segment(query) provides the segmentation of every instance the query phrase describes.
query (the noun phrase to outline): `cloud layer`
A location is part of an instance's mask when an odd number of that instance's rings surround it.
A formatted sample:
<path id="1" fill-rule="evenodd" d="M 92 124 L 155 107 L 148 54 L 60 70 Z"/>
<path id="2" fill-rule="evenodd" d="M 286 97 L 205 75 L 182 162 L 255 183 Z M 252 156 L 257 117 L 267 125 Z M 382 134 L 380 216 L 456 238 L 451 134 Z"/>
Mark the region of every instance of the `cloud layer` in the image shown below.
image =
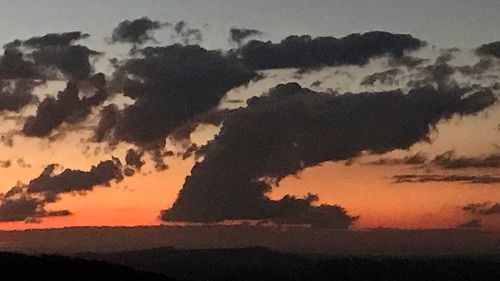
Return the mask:
<path id="1" fill-rule="evenodd" d="M 314 68 L 326 66 L 353 65 L 363 65 L 368 63 L 369 59 L 388 55 L 396 57 L 401 57 L 407 52 L 413 51 L 425 46 L 424 42 L 409 35 L 397 34 L 375 31 L 362 34 L 352 34 L 342 38 L 328 37 L 321 37 L 313 38 L 307 35 L 299 36 L 290 36 L 278 43 L 266 42 L 253 40 L 242 46 L 235 51 L 247 67 L 260 70 L 267 69 L 290 68 Z"/>
<path id="2" fill-rule="evenodd" d="M 283 178 L 324 162 L 344 160 L 354 157 L 364 151 L 383 153 L 396 149 L 406 149 L 417 142 L 426 140 L 433 126 L 441 120 L 450 118 L 455 114 L 464 115 L 476 113 L 490 106 L 496 100 L 489 90 L 475 92 L 464 88 L 437 89 L 432 87 L 416 88 L 405 94 L 401 91 L 377 92 L 337 95 L 312 91 L 294 83 L 278 85 L 263 96 L 249 99 L 247 107 L 235 111 L 226 118 L 220 133 L 214 140 L 200 150 L 204 160 L 194 166 L 172 208 L 163 212 L 163 220 L 209 222 L 230 219 L 264 219 L 291 220 L 317 213 L 318 209 L 311 204 L 315 201 L 290 197 L 274 200 L 268 197 L 271 188 Z M 334 226 L 347 228 L 352 221 L 342 210 L 331 208 L 328 215 L 346 223 Z M 485 103 L 484 95 L 492 96 Z M 309 221 L 315 224 L 319 217 Z"/>

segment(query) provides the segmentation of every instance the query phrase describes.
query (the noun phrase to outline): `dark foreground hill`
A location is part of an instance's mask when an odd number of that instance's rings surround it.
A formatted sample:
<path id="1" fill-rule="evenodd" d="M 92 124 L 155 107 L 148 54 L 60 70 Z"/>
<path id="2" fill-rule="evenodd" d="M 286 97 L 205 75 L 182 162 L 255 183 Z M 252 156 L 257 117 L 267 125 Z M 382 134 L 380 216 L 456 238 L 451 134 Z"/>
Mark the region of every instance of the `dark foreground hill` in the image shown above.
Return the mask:
<path id="1" fill-rule="evenodd" d="M 184 250 L 171 248 L 165 248 L 104 254 L 80 254 L 85 258 L 105 260 L 109 262 L 131 266 L 137 269 L 164 274 L 173 278 L 197 280 L 274 280 L 312 280 L 371 281 L 385 280 L 390 281 L 485 281 L 500 281 L 500 260 L 496 257 L 469 258 L 451 257 L 433 258 L 429 259 L 419 258 L 406 259 L 402 258 L 334 258 L 323 256 L 309 256 L 283 253 L 272 251 L 262 247 L 252 247 L 239 249 Z"/>
<path id="2" fill-rule="evenodd" d="M 30 256 L 20 254 L 0 252 L 0 280 L 5 281 L 39 281 L 65 281 L 118 280 L 160 281 L 173 281 L 173 279 L 166 278 L 162 274 L 142 272 L 137 270 L 123 265 L 115 265 L 100 261 L 92 261 L 79 258 L 72 258 L 52 255 Z"/>

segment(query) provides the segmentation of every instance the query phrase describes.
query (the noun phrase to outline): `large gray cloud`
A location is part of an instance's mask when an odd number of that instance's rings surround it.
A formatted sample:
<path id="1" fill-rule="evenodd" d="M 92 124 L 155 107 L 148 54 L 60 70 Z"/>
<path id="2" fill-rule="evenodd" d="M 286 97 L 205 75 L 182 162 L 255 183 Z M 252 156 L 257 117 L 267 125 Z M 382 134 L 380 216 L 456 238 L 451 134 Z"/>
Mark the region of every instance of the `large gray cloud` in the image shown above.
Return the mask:
<path id="1" fill-rule="evenodd" d="M 189 44 L 197 44 L 203 41 L 203 35 L 202 33 L 199 29 L 195 28 L 190 28 L 187 22 L 182 20 L 180 21 L 179 21 L 173 25 L 174 33 L 172 36 L 173 38 L 180 39 L 181 42 L 186 45 Z"/>
<path id="2" fill-rule="evenodd" d="M 35 64 L 37 69 L 47 77 L 53 79 L 59 79 L 57 76 L 57 71 L 63 74 L 65 78 L 72 80 L 82 80 L 87 78 L 93 73 L 93 68 L 90 59 L 101 54 L 82 45 L 76 45 L 73 43 L 86 38 L 90 35 L 77 31 L 74 32 L 58 33 L 52 33 L 39 37 L 33 37 L 26 40 L 16 40 L 3 46 L 6 50 L 22 52 L 26 57 Z"/>
<path id="3" fill-rule="evenodd" d="M 490 56 L 500 58 L 500 41 L 496 41 L 498 42 L 495 42 L 484 44 L 479 47 L 475 50 L 476 54 L 483 56 Z"/>
<path id="4" fill-rule="evenodd" d="M 111 43 L 129 43 L 134 44 L 141 45 L 149 41 L 156 42 L 156 41 L 152 35 L 152 32 L 161 28 L 164 24 L 158 21 L 153 21 L 147 17 L 144 17 L 130 21 L 127 20 L 120 22 L 117 27 L 113 30 L 111 38 Z"/>
<path id="5" fill-rule="evenodd" d="M 250 98 L 248 107 L 234 111 L 225 119 L 220 134 L 200 151 L 205 159 L 194 166 L 172 208 L 161 213 L 164 220 L 209 222 L 230 219 L 291 219 L 312 215 L 317 211 L 311 200 L 286 197 L 280 200 L 273 200 L 268 197 L 272 184 L 289 175 L 298 173 L 305 168 L 318 165 L 323 162 L 349 159 L 365 151 L 383 153 L 396 149 L 406 149 L 416 142 L 427 140 L 432 128 L 441 120 L 450 118 L 456 114 L 463 115 L 476 113 L 490 106 L 496 99 L 490 90 L 473 91 L 463 88 L 440 88 L 428 87 L 413 89 L 408 94 L 398 91 L 336 95 L 311 91 L 296 84 L 291 83 L 277 86 L 261 97 Z M 353 220 L 340 209 L 330 209 L 330 213 L 319 215 L 327 220 L 332 217 L 338 218 L 338 227 L 347 227 Z"/>
<path id="6" fill-rule="evenodd" d="M 313 38 L 307 35 L 299 36 L 290 36 L 278 43 L 266 42 L 253 40 L 234 51 L 248 67 L 255 69 L 302 68 L 311 68 L 327 66 L 350 65 L 363 65 L 368 63 L 369 59 L 387 55 L 395 57 L 403 57 L 406 52 L 413 51 L 425 46 L 424 42 L 409 35 L 395 34 L 384 32 L 375 31 L 362 34 L 352 34 L 342 38 L 328 37 L 321 37 Z"/>
<path id="7" fill-rule="evenodd" d="M 34 63 L 26 59 L 22 53 L 16 50 L 5 50 L 3 56 L 0 56 L 0 112 L 5 111 L 17 111 L 36 100 L 36 98 L 32 93 L 34 88 L 39 85 L 44 83 L 43 75 L 37 68 Z"/>
<path id="8" fill-rule="evenodd" d="M 264 33 L 260 31 L 255 29 L 237 28 L 231 28 L 229 34 L 229 40 L 240 45 L 248 38 L 258 36 L 263 34 Z"/>
<path id="9" fill-rule="evenodd" d="M 82 194 L 93 190 L 95 186 L 104 185 L 109 185 L 112 180 L 119 181 L 123 179 L 123 168 L 119 160 L 115 158 L 112 160 L 101 161 L 98 165 L 94 166 L 88 171 L 66 169 L 59 174 L 55 174 L 55 169 L 59 166 L 55 164 L 48 165 L 39 176 L 33 179 L 27 184 L 20 184 L 12 188 L 4 194 L 0 194 L 0 221 L 17 221 L 38 222 L 43 217 L 71 215 L 71 212 L 67 210 L 52 211 L 46 210 L 46 205 L 60 200 L 60 194 L 69 193 L 78 193 Z"/>
<path id="10" fill-rule="evenodd" d="M 33 89 L 41 83 L 30 79 L 3 80 L 0 79 L 0 111 L 12 111 L 16 112 L 25 106 L 37 100 L 37 98 L 33 94 Z"/>
<path id="11" fill-rule="evenodd" d="M 119 85 L 125 95 L 135 100 L 133 104 L 120 111 L 110 106 L 103 114 L 103 118 L 96 131 L 96 139 L 104 139 L 107 135 L 109 139 L 127 141 L 143 147 L 163 147 L 166 137 L 196 116 L 204 113 L 217 106 L 221 100 L 230 89 L 243 85 L 258 77 L 258 74 L 243 67 L 235 58 L 225 56 L 221 51 L 210 51 L 196 45 L 183 46 L 177 44 L 165 47 L 149 47 L 141 51 L 142 56 L 118 63 L 115 75 L 115 84 Z"/>
<path id="12" fill-rule="evenodd" d="M 79 93 L 78 84 L 74 82 L 68 82 L 66 88 L 58 93 L 57 98 L 49 97 L 45 98 L 39 105 L 37 109 L 36 115 L 28 117 L 25 123 L 22 131 L 25 136 L 44 137 L 50 135 L 52 131 L 60 126 L 63 122 L 72 123 L 76 123 L 84 120 L 91 112 L 92 108 L 101 104 L 108 98 L 108 93 L 106 87 L 106 83 L 104 75 L 100 73 L 90 77 L 90 82 L 94 92 L 91 96 L 80 98 Z"/>

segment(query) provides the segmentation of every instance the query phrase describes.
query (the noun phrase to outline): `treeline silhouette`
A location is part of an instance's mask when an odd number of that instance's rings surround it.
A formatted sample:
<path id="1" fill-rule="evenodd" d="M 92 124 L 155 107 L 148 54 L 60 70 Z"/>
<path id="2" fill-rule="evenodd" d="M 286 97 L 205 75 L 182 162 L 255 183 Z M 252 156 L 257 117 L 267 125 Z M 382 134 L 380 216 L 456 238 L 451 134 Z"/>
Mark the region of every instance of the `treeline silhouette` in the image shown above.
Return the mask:
<path id="1" fill-rule="evenodd" d="M 236 281 L 267 280 L 302 280 L 381 281 L 500 281 L 500 258 L 494 256 L 478 258 L 456 257 L 426 258 L 346 258 L 291 254 L 275 252 L 262 247 L 250 247 L 252 248 L 228 249 L 190 250 L 165 248 L 104 254 L 81 254 L 81 256 L 92 259 L 98 259 L 120 264 L 131 266 L 137 269 L 164 274 L 174 278 L 196 280 L 232 280 Z"/>
<path id="2" fill-rule="evenodd" d="M 164 281 L 174 281 L 174 279 L 167 278 L 163 274 L 143 272 L 123 265 L 109 264 L 108 262 L 87 260 L 80 258 L 68 257 L 53 255 L 30 256 L 21 254 L 0 252 L 0 280 L 5 281 L 43 281 L 78 281 L 107 280 L 111 281 L 118 280 Z"/>

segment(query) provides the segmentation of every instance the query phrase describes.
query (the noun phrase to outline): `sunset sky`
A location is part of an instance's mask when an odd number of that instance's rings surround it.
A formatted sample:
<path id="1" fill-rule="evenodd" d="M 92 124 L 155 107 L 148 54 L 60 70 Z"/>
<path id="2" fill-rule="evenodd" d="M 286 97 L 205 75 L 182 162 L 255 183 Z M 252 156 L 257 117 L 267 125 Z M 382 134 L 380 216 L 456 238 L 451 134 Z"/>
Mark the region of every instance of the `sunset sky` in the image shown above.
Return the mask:
<path id="1" fill-rule="evenodd" d="M 500 40 L 499 0 L 461 1 L 326 1 L 98 1 L 0 1 L 0 39 L 6 52 L 0 58 L 0 174 L 0 230 L 78 226 L 126 226 L 252 220 L 364 229 L 381 227 L 410 229 L 459 227 L 500 231 L 500 77 L 500 43 L 489 44 Z M 110 110 L 114 122 L 103 138 L 96 136 Z M 230 41 L 230 30 L 244 34 L 240 39 Z M 285 40 L 289 35 L 310 35 L 308 39 Z M 126 160 L 132 151 L 144 164 Z M 18 106 L 16 94 L 31 99 Z M 320 199 L 308 201 L 308 193 L 317 194 Z M 70 97 L 73 83 L 80 95 Z M 17 63 L 32 72 L 20 72 Z M 101 161 L 112 167 L 100 170 Z M 52 172 L 46 166 L 58 163 Z"/>

